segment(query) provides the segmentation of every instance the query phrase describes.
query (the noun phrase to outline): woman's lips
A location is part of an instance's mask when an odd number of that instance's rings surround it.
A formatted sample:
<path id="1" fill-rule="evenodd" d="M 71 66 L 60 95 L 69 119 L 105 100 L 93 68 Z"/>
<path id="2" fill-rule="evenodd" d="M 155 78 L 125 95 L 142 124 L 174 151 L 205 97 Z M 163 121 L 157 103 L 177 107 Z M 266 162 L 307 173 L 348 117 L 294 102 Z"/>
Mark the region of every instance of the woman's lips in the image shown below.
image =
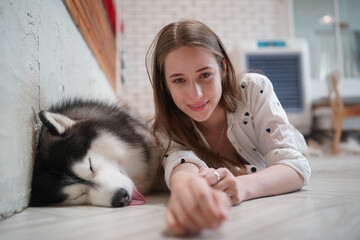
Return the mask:
<path id="1" fill-rule="evenodd" d="M 203 103 L 198 104 L 188 105 L 190 109 L 197 112 L 201 111 L 205 109 L 208 103 L 208 101 Z"/>

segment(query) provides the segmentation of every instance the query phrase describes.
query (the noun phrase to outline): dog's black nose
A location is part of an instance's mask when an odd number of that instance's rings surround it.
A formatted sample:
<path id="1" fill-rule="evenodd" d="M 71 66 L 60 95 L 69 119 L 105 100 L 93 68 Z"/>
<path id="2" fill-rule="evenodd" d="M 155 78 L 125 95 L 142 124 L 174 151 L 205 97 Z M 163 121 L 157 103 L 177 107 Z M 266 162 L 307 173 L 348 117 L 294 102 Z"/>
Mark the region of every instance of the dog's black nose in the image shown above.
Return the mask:
<path id="1" fill-rule="evenodd" d="M 130 201 L 130 197 L 128 193 L 124 188 L 119 188 L 115 193 L 112 199 L 112 206 L 115 207 L 123 207 L 128 205 Z"/>

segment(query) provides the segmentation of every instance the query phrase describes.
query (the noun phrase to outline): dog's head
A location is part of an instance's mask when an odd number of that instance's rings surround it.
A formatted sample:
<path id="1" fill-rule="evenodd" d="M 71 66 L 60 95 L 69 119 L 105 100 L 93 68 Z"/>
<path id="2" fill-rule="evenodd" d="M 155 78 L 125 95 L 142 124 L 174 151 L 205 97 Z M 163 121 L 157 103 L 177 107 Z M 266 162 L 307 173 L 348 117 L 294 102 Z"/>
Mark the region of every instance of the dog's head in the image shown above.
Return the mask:
<path id="1" fill-rule="evenodd" d="M 139 167 L 131 164 L 142 164 L 124 160 L 127 159 L 139 158 L 142 153 L 138 149 L 133 148 L 106 129 L 101 122 L 95 122 L 92 120 L 75 120 L 60 114 L 46 111 L 42 111 L 39 115 L 43 125 L 38 144 L 33 174 L 32 186 L 32 190 L 30 202 L 30 206 L 42 206 L 52 204 L 90 204 L 102 206 L 122 207 L 130 204 L 135 205 L 144 203 L 144 198 L 136 189 L 126 169 Z"/>

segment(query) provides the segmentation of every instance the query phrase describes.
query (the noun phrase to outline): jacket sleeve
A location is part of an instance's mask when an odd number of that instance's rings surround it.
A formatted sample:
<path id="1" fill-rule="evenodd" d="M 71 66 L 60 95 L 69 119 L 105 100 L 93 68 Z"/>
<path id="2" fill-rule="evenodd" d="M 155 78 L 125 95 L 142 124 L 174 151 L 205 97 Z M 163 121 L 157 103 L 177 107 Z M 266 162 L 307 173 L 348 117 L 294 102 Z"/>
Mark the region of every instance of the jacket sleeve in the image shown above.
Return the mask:
<path id="1" fill-rule="evenodd" d="M 185 162 L 194 164 L 198 167 L 207 167 L 206 163 L 197 157 L 193 152 L 189 150 L 184 146 L 172 140 L 170 146 L 168 150 L 164 155 L 163 159 L 162 160 L 162 165 L 164 169 L 164 175 L 165 181 L 169 189 L 170 189 L 170 178 L 173 170 L 179 165 Z M 164 137 L 162 140 L 164 149 L 166 149 L 168 144 L 169 140 Z"/>
<path id="2" fill-rule="evenodd" d="M 306 149 L 306 143 L 303 137 L 299 131 L 289 123 L 287 116 L 273 89 L 273 85 L 268 78 L 262 75 L 253 73 L 245 75 L 245 81 L 248 81 L 248 98 L 252 113 L 256 137 L 260 148 L 265 157 L 266 166 L 268 167 L 277 164 L 284 164 L 289 166 L 299 173 L 304 179 L 304 185 L 308 184 L 311 173 L 311 169 L 307 159 L 305 157 L 301 152 Z"/>

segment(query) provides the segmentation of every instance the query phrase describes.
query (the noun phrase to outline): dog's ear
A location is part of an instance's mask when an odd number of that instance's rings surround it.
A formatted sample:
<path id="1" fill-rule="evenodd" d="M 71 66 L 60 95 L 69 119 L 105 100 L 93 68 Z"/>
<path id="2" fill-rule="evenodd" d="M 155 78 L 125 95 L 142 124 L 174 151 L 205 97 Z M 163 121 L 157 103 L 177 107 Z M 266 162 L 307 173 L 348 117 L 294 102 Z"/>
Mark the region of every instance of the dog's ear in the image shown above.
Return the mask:
<path id="1" fill-rule="evenodd" d="M 39 116 L 44 125 L 46 126 L 53 135 L 61 135 L 69 128 L 75 123 L 75 121 L 61 114 L 48 112 L 49 111 L 40 111 Z"/>

